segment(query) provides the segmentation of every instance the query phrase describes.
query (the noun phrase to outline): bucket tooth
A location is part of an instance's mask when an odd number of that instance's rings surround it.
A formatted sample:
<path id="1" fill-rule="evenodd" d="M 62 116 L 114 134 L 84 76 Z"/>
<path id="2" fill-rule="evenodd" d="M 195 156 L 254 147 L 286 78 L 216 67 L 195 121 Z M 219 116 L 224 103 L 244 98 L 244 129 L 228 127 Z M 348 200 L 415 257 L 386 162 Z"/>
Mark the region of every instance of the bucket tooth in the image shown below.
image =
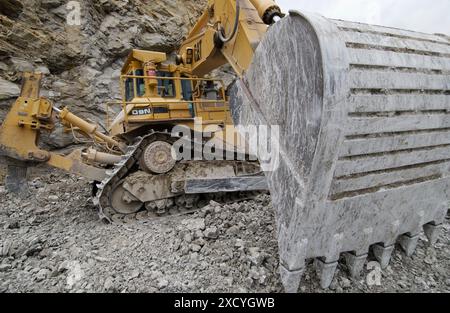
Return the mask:
<path id="1" fill-rule="evenodd" d="M 352 278 L 356 279 L 360 277 L 362 271 L 365 263 L 368 256 L 368 254 L 366 254 L 358 256 L 356 254 L 350 253 L 345 253 L 344 256 L 349 273 L 351 277 Z"/>
<path id="2" fill-rule="evenodd" d="M 318 276 L 320 280 L 320 284 L 323 289 L 325 289 L 329 288 L 333 280 L 337 267 L 338 263 L 337 261 L 329 263 L 326 263 L 322 260 L 318 258 L 314 260 L 314 266 L 316 270 Z"/>
<path id="3" fill-rule="evenodd" d="M 440 235 L 442 228 L 442 224 L 438 225 L 435 225 L 434 223 L 430 223 L 423 226 L 424 232 L 428 240 L 430 245 L 434 245 L 437 241 Z"/>
<path id="4" fill-rule="evenodd" d="M 404 251 L 407 256 L 410 257 L 413 255 L 416 249 L 418 243 L 419 237 L 419 235 L 410 236 L 408 235 L 404 235 L 400 236 L 398 241 L 400 245 Z"/>
<path id="5" fill-rule="evenodd" d="M 391 245 L 386 247 L 381 244 L 377 244 L 373 246 L 373 252 L 375 257 L 380 264 L 381 268 L 384 269 L 389 265 L 393 250 L 394 250 L 395 245 Z"/>
<path id="6" fill-rule="evenodd" d="M 304 273 L 304 269 L 302 269 L 295 271 L 290 271 L 283 266 L 280 266 L 280 272 L 281 280 L 285 289 L 286 294 L 287 293 L 297 293 Z"/>

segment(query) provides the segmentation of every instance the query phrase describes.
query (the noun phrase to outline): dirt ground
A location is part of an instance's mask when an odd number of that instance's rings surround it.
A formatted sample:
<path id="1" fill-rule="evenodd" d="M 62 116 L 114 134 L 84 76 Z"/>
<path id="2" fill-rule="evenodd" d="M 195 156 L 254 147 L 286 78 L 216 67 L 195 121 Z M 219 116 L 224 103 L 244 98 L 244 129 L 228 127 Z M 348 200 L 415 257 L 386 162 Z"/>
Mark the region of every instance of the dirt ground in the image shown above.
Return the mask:
<path id="1" fill-rule="evenodd" d="M 0 292 L 283 292 L 278 272 L 277 247 L 274 217 L 269 195 L 261 195 L 255 200 L 223 205 L 213 203 L 194 214 L 145 222 L 136 222 L 124 225 L 107 225 L 101 222 L 90 199 L 90 186 L 87 181 L 59 172 L 46 173 L 30 182 L 31 196 L 26 199 L 19 199 L 5 191 L 4 187 L 0 184 Z M 366 279 L 372 272 L 366 268 L 360 280 L 351 280 L 347 275 L 345 265 L 340 265 L 330 290 L 321 290 L 311 265 L 305 275 L 300 292 L 450 292 L 450 225 L 447 218 L 445 229 L 435 246 L 429 248 L 422 237 L 416 254 L 409 259 L 399 248 L 395 250 L 390 266 L 381 273 L 380 286 L 368 286 Z"/>

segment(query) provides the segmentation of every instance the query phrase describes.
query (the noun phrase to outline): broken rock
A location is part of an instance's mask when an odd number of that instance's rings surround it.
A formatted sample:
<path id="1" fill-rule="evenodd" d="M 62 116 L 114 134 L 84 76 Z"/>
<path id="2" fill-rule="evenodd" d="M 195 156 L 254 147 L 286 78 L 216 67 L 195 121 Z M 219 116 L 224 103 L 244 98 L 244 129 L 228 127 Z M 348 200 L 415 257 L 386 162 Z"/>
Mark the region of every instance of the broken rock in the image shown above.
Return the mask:
<path id="1" fill-rule="evenodd" d="M 158 280 L 158 285 L 157 285 L 159 289 L 163 289 L 167 287 L 169 283 L 167 279 L 163 278 L 162 278 Z"/>
<path id="2" fill-rule="evenodd" d="M 9 264 L 1 264 L 0 267 L 0 272 L 5 272 L 12 268 L 13 267 Z"/>
<path id="3" fill-rule="evenodd" d="M 197 218 L 195 219 L 188 219 L 181 222 L 187 229 L 192 231 L 203 230 L 205 229 L 205 220 L 202 218 Z"/>
<path id="4" fill-rule="evenodd" d="M 44 280 L 50 275 L 50 271 L 47 269 L 41 269 L 36 275 L 36 281 L 39 282 Z"/>
<path id="5" fill-rule="evenodd" d="M 4 100 L 9 99 L 16 98 L 20 95 L 20 90 L 19 86 L 13 83 L 8 81 L 1 78 L 0 79 L 0 100 Z"/>
<path id="6" fill-rule="evenodd" d="M 213 226 L 208 228 L 204 231 L 204 233 L 205 237 L 211 239 L 217 239 L 219 235 L 219 233 L 217 227 Z"/>

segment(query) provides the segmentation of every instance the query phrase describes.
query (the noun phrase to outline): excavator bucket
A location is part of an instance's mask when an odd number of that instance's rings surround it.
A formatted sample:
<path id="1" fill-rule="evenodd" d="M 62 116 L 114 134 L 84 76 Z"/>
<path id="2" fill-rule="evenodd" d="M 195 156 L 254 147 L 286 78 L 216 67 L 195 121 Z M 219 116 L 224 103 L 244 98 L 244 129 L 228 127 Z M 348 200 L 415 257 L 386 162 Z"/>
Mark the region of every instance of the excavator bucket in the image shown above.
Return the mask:
<path id="1" fill-rule="evenodd" d="M 242 80 L 236 82 L 231 91 L 231 109 L 235 123 L 239 125 L 276 125 L 280 126 L 278 167 L 266 173 L 276 215 L 282 280 L 287 292 L 297 292 L 307 261 L 313 260 L 323 289 L 331 284 L 339 259 L 346 260 L 351 276 L 357 277 L 363 268 L 370 250 L 383 268 L 387 266 L 394 246 L 398 242 L 408 256 L 413 253 L 421 230 L 433 244 L 449 208 L 450 201 L 450 39 L 442 35 L 430 35 L 390 28 L 327 19 L 317 15 L 291 11 L 290 15 L 273 25 L 257 49 L 252 65 Z"/>

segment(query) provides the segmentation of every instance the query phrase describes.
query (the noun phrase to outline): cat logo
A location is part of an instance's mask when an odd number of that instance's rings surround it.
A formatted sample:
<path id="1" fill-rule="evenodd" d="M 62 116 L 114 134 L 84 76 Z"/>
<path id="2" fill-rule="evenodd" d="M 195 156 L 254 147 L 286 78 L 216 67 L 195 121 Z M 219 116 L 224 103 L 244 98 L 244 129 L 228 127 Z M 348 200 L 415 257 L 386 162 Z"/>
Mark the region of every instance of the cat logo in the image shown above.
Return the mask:
<path id="1" fill-rule="evenodd" d="M 202 58 L 202 41 L 200 40 L 199 42 L 194 45 L 194 61 L 197 62 L 201 60 Z"/>
<path id="2" fill-rule="evenodd" d="M 133 109 L 131 112 L 131 115 L 134 116 L 151 115 L 153 112 L 151 108 L 150 107 L 148 108 Z"/>

